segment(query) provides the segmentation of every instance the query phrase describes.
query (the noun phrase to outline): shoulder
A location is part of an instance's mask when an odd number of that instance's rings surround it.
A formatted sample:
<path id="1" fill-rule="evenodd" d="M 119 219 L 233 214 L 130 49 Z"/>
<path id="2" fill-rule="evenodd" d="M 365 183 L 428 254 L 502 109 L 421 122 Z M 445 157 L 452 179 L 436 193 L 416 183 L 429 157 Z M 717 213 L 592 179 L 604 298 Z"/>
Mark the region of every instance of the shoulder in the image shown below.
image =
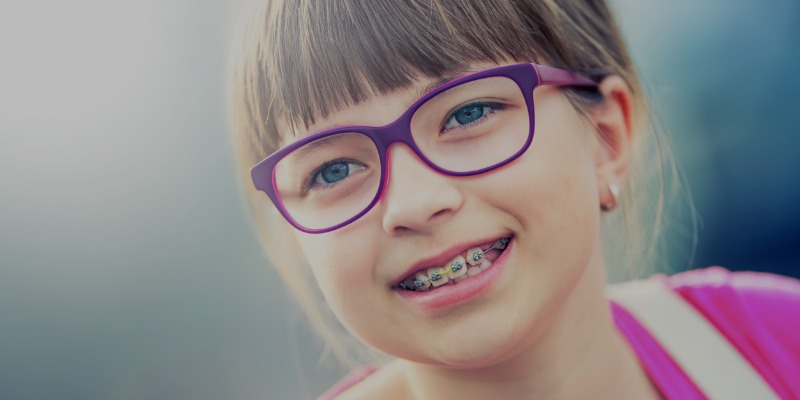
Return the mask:
<path id="1" fill-rule="evenodd" d="M 787 277 L 762 272 L 732 272 L 720 267 L 714 267 L 689 271 L 668 277 L 664 276 L 655 276 L 691 304 L 728 336 L 740 333 L 751 339 L 758 339 L 795 345 L 800 350 L 796 338 L 800 330 L 800 281 Z"/>
<path id="2" fill-rule="evenodd" d="M 380 367 L 374 364 L 366 365 L 354 370 L 318 398 L 318 400 L 347 400 L 370 399 L 401 399 L 409 397 L 404 384 L 402 369 L 399 362 L 395 361 Z"/>
<path id="3" fill-rule="evenodd" d="M 348 390 L 374 373 L 379 368 L 374 365 L 365 365 L 352 371 L 333 386 L 320 396 L 317 400 L 331 400 L 335 399 Z"/>
<path id="4" fill-rule="evenodd" d="M 800 332 L 800 281 L 788 277 L 759 272 L 732 272 L 720 267 L 714 267 L 689 271 L 671 276 L 657 276 L 653 279 L 659 279 L 702 313 L 727 336 L 763 345 L 794 346 L 796 355 L 800 358 L 800 341 L 795 340 Z"/>
<path id="5" fill-rule="evenodd" d="M 670 276 L 658 275 L 653 278 L 661 281 L 702 312 L 708 316 L 724 317 L 730 320 L 749 321 L 773 325 L 782 329 L 792 327 L 800 330 L 800 281 L 789 277 L 760 272 L 732 272 L 720 267 L 713 267 L 704 269 L 693 270 Z"/>
<path id="6" fill-rule="evenodd" d="M 800 281 L 792 278 L 761 272 L 732 272 L 720 267 L 689 271 L 671 276 L 658 275 L 652 278 L 661 281 L 677 293 L 707 318 L 780 393 L 800 393 L 800 383 L 795 380 L 800 374 L 800 321 Z"/>

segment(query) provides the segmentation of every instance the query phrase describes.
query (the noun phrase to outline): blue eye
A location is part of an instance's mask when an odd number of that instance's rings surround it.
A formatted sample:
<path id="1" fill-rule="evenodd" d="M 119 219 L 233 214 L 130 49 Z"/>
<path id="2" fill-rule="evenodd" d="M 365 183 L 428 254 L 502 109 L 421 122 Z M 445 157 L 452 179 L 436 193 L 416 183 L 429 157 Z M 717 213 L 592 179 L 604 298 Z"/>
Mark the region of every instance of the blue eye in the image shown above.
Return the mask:
<path id="1" fill-rule="evenodd" d="M 343 162 L 339 162 L 328 166 L 324 168 L 320 172 L 319 176 L 324 182 L 329 184 L 337 182 L 345 178 L 349 173 L 349 168 L 347 163 Z"/>
<path id="2" fill-rule="evenodd" d="M 479 105 L 469 105 L 471 106 L 464 107 L 456 111 L 453 116 L 458 123 L 463 125 L 474 122 L 480 118 L 484 115 L 484 108 L 489 108 Z"/>
<path id="3" fill-rule="evenodd" d="M 478 102 L 466 105 L 454 111 L 446 120 L 443 129 L 445 131 L 455 128 L 468 126 L 478 123 L 488 115 L 494 111 L 505 109 L 504 105 L 497 103 Z"/>
<path id="4" fill-rule="evenodd" d="M 310 177 L 308 187 L 320 186 L 321 187 L 330 187 L 346 179 L 353 173 L 357 171 L 364 170 L 366 167 L 362 164 L 346 160 L 335 160 L 319 167 L 310 174 Z"/>

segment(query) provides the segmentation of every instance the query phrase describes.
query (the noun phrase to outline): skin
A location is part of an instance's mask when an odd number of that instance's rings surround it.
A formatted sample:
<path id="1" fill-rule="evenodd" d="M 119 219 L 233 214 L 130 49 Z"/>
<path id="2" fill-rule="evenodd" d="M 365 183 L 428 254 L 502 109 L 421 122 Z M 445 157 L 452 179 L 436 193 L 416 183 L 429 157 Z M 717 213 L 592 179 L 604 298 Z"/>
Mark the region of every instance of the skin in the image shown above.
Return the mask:
<path id="1" fill-rule="evenodd" d="M 576 398 L 643 399 L 659 397 L 628 345 L 614 327 L 604 293 L 605 282 L 600 230 L 600 205 L 613 202 L 607 184 L 622 186 L 630 161 L 634 114 L 630 90 L 620 77 L 607 77 L 599 87 L 606 100 L 589 111 L 588 120 L 577 112 L 558 88 L 545 86 L 535 90 L 536 132 L 532 147 L 518 159 L 503 168 L 474 177 L 458 178 L 439 174 L 428 167 L 405 145 L 395 144 L 390 149 L 390 179 L 386 195 L 368 214 L 350 225 L 330 233 L 311 235 L 292 230 L 330 307 L 343 324 L 362 341 L 399 359 L 345 393 L 341 398 L 464 399 L 507 398 Z M 491 288 L 469 302 L 435 311 L 420 309 L 397 295 L 389 285 L 416 261 L 436 255 L 456 244 L 513 234 L 515 242 L 507 266 Z M 430 81 L 421 78 L 417 85 L 370 99 L 320 120 L 300 136 L 336 125 L 383 125 L 396 119 Z"/>

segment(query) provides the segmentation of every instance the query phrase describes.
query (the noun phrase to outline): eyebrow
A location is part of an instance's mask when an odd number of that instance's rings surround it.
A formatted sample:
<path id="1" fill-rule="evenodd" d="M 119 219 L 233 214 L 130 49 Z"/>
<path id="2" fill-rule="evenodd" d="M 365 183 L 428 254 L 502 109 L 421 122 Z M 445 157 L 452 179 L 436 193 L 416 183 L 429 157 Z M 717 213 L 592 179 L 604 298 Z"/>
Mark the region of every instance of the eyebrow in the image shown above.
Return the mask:
<path id="1" fill-rule="evenodd" d="M 413 104 L 427 94 L 436 88 L 456 79 L 460 78 L 466 75 L 480 71 L 487 67 L 469 65 L 468 66 L 455 68 L 445 71 L 442 75 L 435 79 L 418 91 L 412 99 L 408 102 L 404 102 L 403 105 L 407 110 Z M 335 124 L 328 126 L 324 126 L 320 129 L 316 129 L 312 133 L 304 135 L 296 130 L 292 130 L 291 136 L 295 140 L 308 136 L 316 132 L 320 132 L 349 125 L 343 124 Z M 300 149 L 301 155 L 309 152 L 317 147 L 325 144 L 326 142 L 318 143 L 314 142 L 312 146 L 307 149 L 304 147 Z"/>
<path id="2" fill-rule="evenodd" d="M 478 68 L 458 68 L 446 72 L 438 78 L 432 81 L 415 93 L 414 97 L 407 101 L 402 103 L 407 110 L 413 104 L 420 99 L 426 94 L 438 87 L 443 85 L 455 79 L 459 78 L 472 72 L 475 72 L 481 70 Z M 319 132 L 344 126 L 349 126 L 342 124 L 336 124 L 329 126 L 325 126 L 321 129 L 314 130 Z M 302 137 L 302 136 L 295 134 L 294 137 Z"/>
<path id="3" fill-rule="evenodd" d="M 293 151 L 298 157 L 292 157 L 296 159 L 304 158 L 309 153 L 320 147 L 324 146 L 335 140 L 341 134 L 338 134 L 315 140 Z"/>
<path id="4" fill-rule="evenodd" d="M 416 94 L 414 99 L 409 103 L 403 105 L 408 108 L 415 102 L 434 89 L 456 79 L 475 72 L 481 71 L 484 68 L 472 66 L 468 66 L 466 67 L 456 68 L 447 71 L 439 77 L 424 87 Z"/>
<path id="5" fill-rule="evenodd" d="M 323 127 L 309 131 L 304 133 L 296 129 L 291 129 L 289 135 L 290 133 L 290 139 L 292 140 L 287 143 L 290 143 L 315 134 L 321 132 L 332 129 L 347 126 L 351 126 L 346 124 L 332 124 L 330 125 L 324 125 Z"/>
<path id="6" fill-rule="evenodd" d="M 310 153 L 319 148 L 327 145 L 332 142 L 345 140 L 345 141 L 357 135 L 363 135 L 355 132 L 343 132 L 315 140 L 291 152 L 296 155 L 292 160 L 296 160 L 304 158 Z"/>

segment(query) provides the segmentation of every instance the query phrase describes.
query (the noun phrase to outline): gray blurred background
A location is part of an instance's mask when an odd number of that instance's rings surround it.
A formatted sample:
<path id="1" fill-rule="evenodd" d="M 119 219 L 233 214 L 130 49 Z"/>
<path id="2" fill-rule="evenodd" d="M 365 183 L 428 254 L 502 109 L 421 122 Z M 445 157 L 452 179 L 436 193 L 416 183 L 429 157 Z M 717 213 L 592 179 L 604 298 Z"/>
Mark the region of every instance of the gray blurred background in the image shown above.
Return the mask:
<path id="1" fill-rule="evenodd" d="M 306 399 L 318 394 L 343 374 L 329 362 L 318 363 L 320 349 L 260 252 L 239 195 L 227 131 L 225 93 L 227 61 L 241 2 L 155 1 L 48 0 L 36 2 L 5 1 L 0 6 L 0 400 L 55 399 Z M 717 264 L 733 269 L 767 270 L 798 277 L 800 265 L 800 127 L 800 1 L 709 0 L 695 1 L 617 0 L 613 2 L 664 126 L 670 135 L 702 220 L 697 251 L 693 251 L 687 223 L 679 214 L 668 239 L 673 270 Z"/>

